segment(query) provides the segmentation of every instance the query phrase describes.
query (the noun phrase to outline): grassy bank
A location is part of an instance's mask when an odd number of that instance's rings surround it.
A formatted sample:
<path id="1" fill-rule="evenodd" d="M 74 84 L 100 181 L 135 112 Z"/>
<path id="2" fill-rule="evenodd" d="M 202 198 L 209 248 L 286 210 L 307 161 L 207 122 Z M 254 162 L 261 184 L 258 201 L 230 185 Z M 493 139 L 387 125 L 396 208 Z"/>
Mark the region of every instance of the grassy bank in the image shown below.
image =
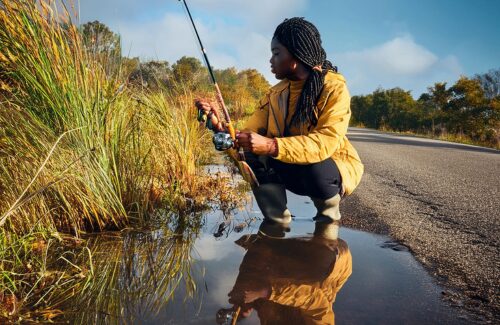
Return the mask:
<path id="1" fill-rule="evenodd" d="M 121 228 L 147 223 L 154 208 L 161 207 L 179 214 L 203 208 L 218 187 L 218 180 L 206 177 L 199 167 L 210 160 L 210 134 L 196 123 L 192 93 L 181 90 L 160 89 L 154 92 L 129 87 L 120 63 L 86 50 L 76 26 L 71 23 L 69 13 L 52 2 L 42 1 L 37 4 L 30 1 L 12 0 L 1 3 L 0 12 L 0 194 L 0 320 L 15 320 L 31 311 L 30 317 L 53 318 L 60 312 L 52 308 L 75 294 L 76 283 L 91 281 L 95 268 L 92 264 L 92 255 L 80 237 L 86 232 Z M 76 265 L 70 256 L 81 256 Z"/>

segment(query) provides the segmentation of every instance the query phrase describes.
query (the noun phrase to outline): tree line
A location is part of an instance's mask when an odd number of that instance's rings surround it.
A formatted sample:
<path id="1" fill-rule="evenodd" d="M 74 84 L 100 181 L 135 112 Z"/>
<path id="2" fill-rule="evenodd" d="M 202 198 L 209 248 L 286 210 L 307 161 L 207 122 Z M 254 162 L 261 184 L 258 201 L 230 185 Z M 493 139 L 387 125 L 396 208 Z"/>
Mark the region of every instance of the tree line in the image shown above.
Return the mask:
<path id="1" fill-rule="evenodd" d="M 130 87 L 148 88 L 152 91 L 165 90 L 176 93 L 187 91 L 200 96 L 210 97 L 213 92 L 213 86 L 210 81 L 207 69 L 198 58 L 184 56 L 172 64 L 162 60 L 153 60 L 142 62 L 138 57 L 130 58 L 121 56 L 120 37 L 111 30 L 104 24 L 98 21 L 93 21 L 82 25 L 80 29 L 86 49 L 105 62 L 104 66 L 116 69 L 110 73 L 120 73 L 127 79 Z M 224 69 L 213 69 L 215 75 L 227 106 L 232 116 L 235 120 L 248 115 L 252 112 L 258 102 L 268 90 L 270 85 L 263 75 L 255 69 L 247 69 L 238 71 L 235 67 Z"/>
<path id="2" fill-rule="evenodd" d="M 416 100 L 412 97 L 411 92 L 400 88 L 386 89 L 378 88 L 372 93 L 367 95 L 353 96 L 351 100 L 352 117 L 351 124 L 380 129 L 411 132 L 429 134 L 433 136 L 450 135 L 468 139 L 473 142 L 499 148 L 500 138 L 500 68 L 483 74 L 478 74 L 471 78 L 463 76 L 458 79 L 452 86 L 448 86 L 446 82 L 438 82 L 431 86 Z"/>

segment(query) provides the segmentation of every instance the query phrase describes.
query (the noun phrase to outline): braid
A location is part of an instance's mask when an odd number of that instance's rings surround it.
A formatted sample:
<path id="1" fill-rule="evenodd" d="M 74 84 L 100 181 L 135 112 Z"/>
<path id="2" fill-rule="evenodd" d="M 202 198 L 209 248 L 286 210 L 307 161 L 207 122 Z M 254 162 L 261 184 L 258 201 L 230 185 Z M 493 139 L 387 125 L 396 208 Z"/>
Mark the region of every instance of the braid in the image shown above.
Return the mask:
<path id="1" fill-rule="evenodd" d="M 315 26 L 303 18 L 295 17 L 296 18 L 286 19 L 277 27 L 273 37 L 286 47 L 292 55 L 303 63 L 310 69 L 309 75 L 304 85 L 297 104 L 297 109 L 292 117 L 291 124 L 296 125 L 307 124 L 316 126 L 318 120 L 318 109 L 316 105 L 324 83 L 324 79 L 328 70 L 337 71 L 337 68 L 333 66 L 331 62 L 326 59 L 326 54 L 322 46 L 321 38 L 319 32 Z M 322 72 L 313 67 L 321 67 Z"/>

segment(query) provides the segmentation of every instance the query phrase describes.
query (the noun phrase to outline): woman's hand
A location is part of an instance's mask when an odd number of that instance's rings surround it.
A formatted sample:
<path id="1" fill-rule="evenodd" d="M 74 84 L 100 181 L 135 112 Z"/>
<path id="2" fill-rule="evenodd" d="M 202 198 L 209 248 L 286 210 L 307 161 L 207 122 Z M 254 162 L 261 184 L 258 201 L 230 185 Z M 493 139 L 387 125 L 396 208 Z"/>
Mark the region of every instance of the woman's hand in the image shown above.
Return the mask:
<path id="1" fill-rule="evenodd" d="M 228 293 L 229 299 L 229 303 L 236 304 L 240 306 L 244 306 L 249 304 L 260 298 L 267 299 L 270 297 L 272 289 L 271 289 L 270 285 L 264 285 L 260 284 L 260 285 L 245 286 L 246 288 L 241 287 L 236 289 L 234 288 Z"/>
<path id="2" fill-rule="evenodd" d="M 247 304 L 251 303 L 260 298 L 267 299 L 271 296 L 271 292 L 270 288 L 265 287 L 255 290 L 248 290 L 244 291 L 243 298 L 244 303 Z"/>
<path id="3" fill-rule="evenodd" d="M 195 101 L 195 105 L 200 112 L 205 115 L 209 118 L 214 128 L 215 133 L 216 132 L 221 132 L 225 131 L 224 127 L 221 122 L 218 114 L 216 109 L 214 108 L 212 104 L 207 101 L 200 99 L 196 99 Z"/>
<path id="4" fill-rule="evenodd" d="M 274 139 L 265 137 L 258 134 L 254 132 L 237 132 L 236 137 L 238 146 L 242 147 L 246 151 L 251 152 L 257 155 L 269 155 L 275 157 L 278 155 L 278 150 L 277 141 Z"/>

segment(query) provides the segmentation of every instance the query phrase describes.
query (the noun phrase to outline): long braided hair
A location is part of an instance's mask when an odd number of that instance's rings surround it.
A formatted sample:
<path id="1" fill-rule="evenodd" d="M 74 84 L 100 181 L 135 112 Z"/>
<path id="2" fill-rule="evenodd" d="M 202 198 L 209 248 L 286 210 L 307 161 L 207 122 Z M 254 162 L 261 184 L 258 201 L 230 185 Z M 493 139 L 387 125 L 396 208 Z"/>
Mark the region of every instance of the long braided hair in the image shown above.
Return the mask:
<path id="1" fill-rule="evenodd" d="M 286 47 L 291 54 L 305 65 L 310 71 L 309 75 L 304 85 L 297 103 L 297 107 L 290 123 L 298 126 L 304 124 L 317 126 L 319 112 L 316 104 L 323 87 L 325 75 L 329 69 L 337 73 L 337 67 L 332 65 L 332 63 L 326 59 L 326 54 L 322 46 L 320 34 L 316 27 L 311 23 L 302 17 L 293 17 L 295 18 L 286 19 L 276 28 L 273 37 Z"/>

